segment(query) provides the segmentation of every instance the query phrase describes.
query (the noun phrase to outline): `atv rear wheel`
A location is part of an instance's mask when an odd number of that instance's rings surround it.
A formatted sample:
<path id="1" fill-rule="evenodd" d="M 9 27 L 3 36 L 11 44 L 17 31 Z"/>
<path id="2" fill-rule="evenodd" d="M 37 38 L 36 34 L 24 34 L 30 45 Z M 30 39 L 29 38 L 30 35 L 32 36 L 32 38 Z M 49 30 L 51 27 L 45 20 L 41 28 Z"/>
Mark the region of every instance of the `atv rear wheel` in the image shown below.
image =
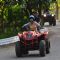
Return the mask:
<path id="1" fill-rule="evenodd" d="M 46 52 L 45 54 L 46 51 L 45 46 L 45 41 L 43 40 L 41 40 L 39 46 L 40 56 L 43 56 L 41 57 L 45 56 Z"/>
<path id="2" fill-rule="evenodd" d="M 46 41 L 46 54 L 49 54 L 50 52 L 50 41 Z"/>

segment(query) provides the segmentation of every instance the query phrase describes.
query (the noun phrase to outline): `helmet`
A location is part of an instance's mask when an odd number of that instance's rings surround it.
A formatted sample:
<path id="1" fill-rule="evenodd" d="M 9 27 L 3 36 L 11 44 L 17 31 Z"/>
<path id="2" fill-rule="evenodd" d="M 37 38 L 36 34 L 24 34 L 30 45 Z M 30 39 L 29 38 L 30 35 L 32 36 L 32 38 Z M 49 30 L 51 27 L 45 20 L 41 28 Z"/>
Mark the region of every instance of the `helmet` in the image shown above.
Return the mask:
<path id="1" fill-rule="evenodd" d="M 29 19 L 31 19 L 35 20 L 35 18 L 32 14 L 31 16 L 30 14 Z"/>

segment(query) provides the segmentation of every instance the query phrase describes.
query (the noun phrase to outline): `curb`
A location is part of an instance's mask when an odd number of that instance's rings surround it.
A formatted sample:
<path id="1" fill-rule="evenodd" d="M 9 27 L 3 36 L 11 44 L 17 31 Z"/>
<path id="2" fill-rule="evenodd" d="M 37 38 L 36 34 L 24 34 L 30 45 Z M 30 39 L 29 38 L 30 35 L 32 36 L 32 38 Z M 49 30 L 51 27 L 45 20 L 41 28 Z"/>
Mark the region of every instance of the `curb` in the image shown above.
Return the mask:
<path id="1" fill-rule="evenodd" d="M 19 41 L 19 37 L 17 36 L 12 37 L 3 39 L 0 39 L 0 46 L 3 46 L 6 45 L 4 46 L 13 44 L 18 41 Z"/>

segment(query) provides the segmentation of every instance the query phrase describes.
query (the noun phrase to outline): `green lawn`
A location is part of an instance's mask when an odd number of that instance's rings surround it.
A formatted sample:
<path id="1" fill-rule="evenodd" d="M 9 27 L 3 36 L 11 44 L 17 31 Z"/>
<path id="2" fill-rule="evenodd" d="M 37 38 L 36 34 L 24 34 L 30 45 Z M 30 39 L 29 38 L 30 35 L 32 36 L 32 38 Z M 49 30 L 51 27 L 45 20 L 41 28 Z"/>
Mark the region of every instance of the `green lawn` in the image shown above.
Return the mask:
<path id="1" fill-rule="evenodd" d="M 17 35 L 17 33 L 14 34 L 13 32 L 9 33 L 0 34 L 0 39 L 7 38 Z"/>

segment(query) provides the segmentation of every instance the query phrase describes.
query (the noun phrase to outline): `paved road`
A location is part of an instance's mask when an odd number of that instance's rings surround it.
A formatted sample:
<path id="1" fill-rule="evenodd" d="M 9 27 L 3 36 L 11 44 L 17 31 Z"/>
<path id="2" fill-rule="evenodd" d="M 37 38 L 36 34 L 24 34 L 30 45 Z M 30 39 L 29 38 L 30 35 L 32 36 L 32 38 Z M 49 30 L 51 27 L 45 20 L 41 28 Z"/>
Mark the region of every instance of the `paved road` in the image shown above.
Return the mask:
<path id="1" fill-rule="evenodd" d="M 39 55 L 39 51 L 33 51 L 31 52 L 30 50 L 29 55 L 24 56 L 20 58 L 18 58 L 15 56 L 15 52 L 14 45 L 12 46 L 13 45 L 9 46 L 0 47 L 0 60 L 60 60 L 60 23 L 57 23 L 57 26 L 52 27 L 54 26 L 50 27 L 52 26 L 45 26 L 49 29 L 50 33 L 50 38 L 49 39 L 51 43 L 51 48 L 50 52 L 51 50 L 50 54 L 49 54 L 44 57 L 40 57 Z"/>

